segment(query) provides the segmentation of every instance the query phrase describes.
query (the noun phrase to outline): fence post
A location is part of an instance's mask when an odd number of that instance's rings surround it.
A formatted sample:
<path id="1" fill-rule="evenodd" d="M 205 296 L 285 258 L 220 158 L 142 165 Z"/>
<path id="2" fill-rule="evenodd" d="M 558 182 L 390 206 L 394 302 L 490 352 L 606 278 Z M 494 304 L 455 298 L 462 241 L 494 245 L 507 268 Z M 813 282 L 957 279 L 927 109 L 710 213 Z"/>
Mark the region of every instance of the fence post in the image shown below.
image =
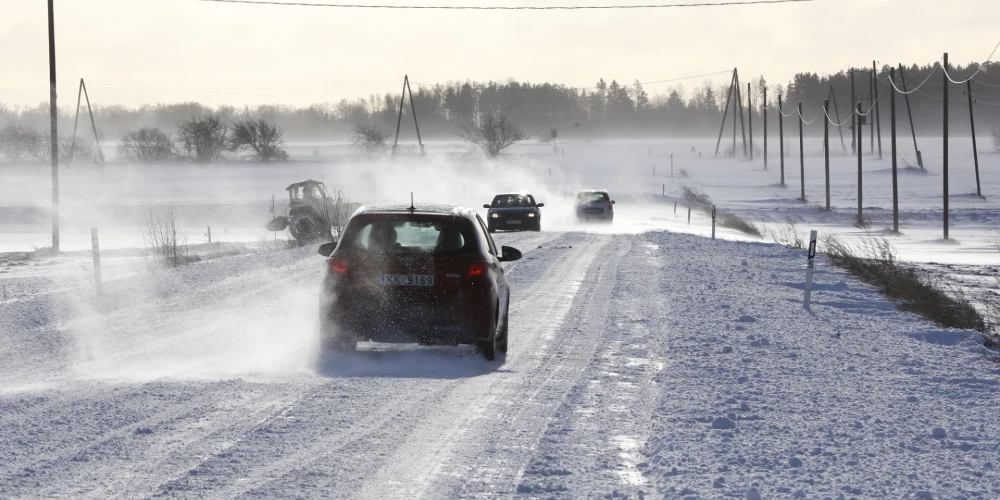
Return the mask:
<path id="1" fill-rule="evenodd" d="M 800 101 L 797 107 L 799 118 L 799 136 L 800 158 L 801 195 L 801 199 L 804 203 L 806 200 L 805 190 L 804 150 L 803 128 L 802 105 Z"/>
<path id="2" fill-rule="evenodd" d="M 691 208 L 689 205 L 688 209 L 687 218 L 687 222 L 690 227 L 691 217 Z"/>
<path id="3" fill-rule="evenodd" d="M 674 206 L 674 210 L 673 212 L 675 216 L 677 211 L 677 206 L 678 204 L 676 200 Z"/>
<path id="4" fill-rule="evenodd" d="M 830 102 L 828 98 L 824 102 L 824 139 L 825 173 L 825 192 L 826 210 L 831 211 L 830 188 L 830 162 L 829 139 L 829 106 Z"/>
<path id="5" fill-rule="evenodd" d="M 672 154 L 670 156 L 671 178 L 672 177 L 674 176 L 674 155 Z"/>
<path id="6" fill-rule="evenodd" d="M 763 122 L 763 143 L 764 169 L 766 172 L 768 165 L 768 149 L 767 126 L 767 89 L 765 85 L 763 89 L 762 116 Z"/>
<path id="7" fill-rule="evenodd" d="M 862 136 L 863 127 L 861 126 L 862 112 L 862 105 L 859 101 L 856 106 L 856 116 L 855 125 L 857 133 L 857 139 L 856 147 L 858 170 L 857 169 L 858 183 L 858 203 L 857 224 L 863 227 L 863 216 L 862 185 L 863 181 L 862 168 L 863 161 L 862 144 L 863 134 Z"/>
<path id="8" fill-rule="evenodd" d="M 814 265 L 814 261 L 816 253 L 817 239 L 817 231 L 813 229 L 810 233 L 810 241 L 807 256 L 807 274 L 804 293 L 804 305 L 807 310 L 810 306 L 811 300 L 811 292 L 813 280 Z"/>
<path id="9" fill-rule="evenodd" d="M 661 191 L 661 196 L 665 196 L 665 184 L 662 184 Z"/>
<path id="10" fill-rule="evenodd" d="M 212 242 L 212 238 L 211 227 L 209 226 L 207 226 L 207 231 L 208 243 L 211 244 Z"/>
<path id="11" fill-rule="evenodd" d="M 974 121 L 972 91 L 971 86 L 972 78 L 967 81 L 967 89 L 970 117 L 970 121 L 974 159 L 975 171 L 976 177 L 977 195 L 982 198 L 981 190 L 978 158 L 977 141 L 975 131 L 975 123 Z"/>
<path id="12" fill-rule="evenodd" d="M 890 127 L 891 131 L 892 165 L 892 181 L 893 203 L 893 232 L 898 234 L 899 230 L 898 195 L 897 158 L 897 142 L 896 119 L 896 92 L 894 87 L 890 89 Z M 890 68 L 890 73 L 889 77 L 891 82 L 894 83 L 895 77 L 895 68 Z"/>
<path id="13" fill-rule="evenodd" d="M 711 214 L 712 218 L 712 240 L 715 240 L 716 230 L 716 207 L 717 206 L 713 205 Z"/>
<path id="14" fill-rule="evenodd" d="M 92 241 L 92 250 L 94 274 L 95 291 L 98 296 L 102 295 L 102 278 L 101 273 L 100 252 L 98 234 L 98 229 L 93 227 L 91 231 Z"/>

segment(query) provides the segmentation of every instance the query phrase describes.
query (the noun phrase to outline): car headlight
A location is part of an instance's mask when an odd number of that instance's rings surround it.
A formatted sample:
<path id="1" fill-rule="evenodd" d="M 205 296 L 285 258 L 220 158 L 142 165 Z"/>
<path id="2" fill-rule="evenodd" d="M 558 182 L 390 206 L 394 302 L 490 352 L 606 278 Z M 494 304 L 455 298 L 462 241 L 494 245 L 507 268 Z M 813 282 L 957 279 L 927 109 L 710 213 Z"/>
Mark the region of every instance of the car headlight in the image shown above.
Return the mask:
<path id="1" fill-rule="evenodd" d="M 536 217 L 536 214 L 534 213 L 529 213 L 528 212 L 527 217 L 532 218 Z"/>
<path id="2" fill-rule="evenodd" d="M 496 213 L 494 213 L 490 216 L 495 219 L 495 218 L 499 218 L 499 215 Z"/>

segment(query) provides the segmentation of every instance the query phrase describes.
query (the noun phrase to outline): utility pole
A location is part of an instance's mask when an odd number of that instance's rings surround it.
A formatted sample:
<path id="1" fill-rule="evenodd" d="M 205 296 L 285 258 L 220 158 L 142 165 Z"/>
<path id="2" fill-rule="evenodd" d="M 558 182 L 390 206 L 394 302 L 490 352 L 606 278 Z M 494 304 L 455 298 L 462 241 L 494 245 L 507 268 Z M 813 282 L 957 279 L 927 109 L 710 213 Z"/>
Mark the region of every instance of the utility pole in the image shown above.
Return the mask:
<path id="1" fill-rule="evenodd" d="M 857 102 L 855 90 L 855 84 L 854 71 L 855 70 L 851 69 L 850 74 L 851 96 L 851 101 L 852 105 Z M 857 146 L 855 138 L 856 132 L 852 130 L 852 153 L 856 153 Z M 857 120 L 852 120 L 852 125 L 856 125 Z"/>
<path id="2" fill-rule="evenodd" d="M 917 157 L 918 165 L 922 170 L 924 167 L 922 160 L 922 155 L 918 147 L 915 133 L 915 129 L 912 114 L 912 109 L 910 103 L 909 95 L 905 78 L 905 73 L 901 64 L 899 64 L 900 76 L 900 80 L 903 86 L 904 97 L 907 108 L 908 116 L 915 153 Z"/>
<path id="3" fill-rule="evenodd" d="M 778 94 L 778 107 L 779 115 L 778 113 L 779 125 L 779 142 L 780 186 L 785 187 L 785 152 L 783 138 L 784 140 L 783 131 L 783 120 L 784 116 L 782 106 L 782 95 Z"/>
<path id="4" fill-rule="evenodd" d="M 59 209 L 59 182 L 58 167 L 59 155 L 58 132 L 58 119 L 56 73 L 56 54 L 54 24 L 54 11 L 53 0 L 48 0 L 48 28 L 49 50 L 50 94 L 50 111 L 51 145 L 50 152 L 51 156 L 52 194 L 52 246 L 51 250 L 53 254 L 58 254 L 60 250 Z"/>
<path id="5" fill-rule="evenodd" d="M 762 113 L 763 123 L 763 144 L 764 166 L 764 170 L 767 171 L 768 161 L 768 148 L 767 125 L 767 88 L 765 84 L 763 91 Z"/>
<path id="6" fill-rule="evenodd" d="M 862 167 L 863 163 L 862 154 L 862 128 L 860 124 L 862 117 L 862 105 L 859 101 L 857 104 L 856 122 L 857 134 L 857 148 L 856 148 L 858 167 L 858 204 L 857 223 L 859 226 L 863 226 L 863 209 L 862 192 L 863 182 Z"/>
<path id="7" fill-rule="evenodd" d="M 896 96 L 895 87 L 889 88 L 890 94 L 890 118 L 892 158 L 892 182 L 893 204 L 893 233 L 899 233 L 898 196 L 897 157 L 896 109 Z M 895 83 L 895 68 L 890 68 L 890 82 Z"/>
<path id="8" fill-rule="evenodd" d="M 869 110 L 869 114 L 876 105 L 875 76 L 873 71 L 870 75 L 870 99 L 871 107 Z M 875 133 L 873 120 L 868 119 L 870 132 L 870 154 L 874 155 L 875 151 Z"/>
<path id="9" fill-rule="evenodd" d="M 732 95 L 732 89 L 735 82 L 736 73 L 736 69 L 734 68 L 730 86 L 729 91 L 727 94 L 727 99 L 723 114 L 723 118 L 718 138 L 714 156 L 717 157 L 721 142 L 722 135 L 724 131 L 726 119 L 728 115 L 729 108 L 730 102 Z"/>
<path id="10" fill-rule="evenodd" d="M 826 210 L 831 211 L 830 188 L 830 162 L 829 139 L 829 106 L 830 102 L 828 98 L 827 100 L 824 100 L 824 110 L 825 114 L 824 119 L 824 144 L 825 166 L 825 183 L 826 205 Z"/>
<path id="11" fill-rule="evenodd" d="M 737 101 L 739 109 L 740 123 L 740 129 L 743 142 L 744 156 L 746 158 L 748 154 L 747 145 L 746 129 L 744 124 L 742 100 L 739 94 L 739 86 L 737 86 Z M 735 155 L 735 146 L 734 148 L 734 157 Z M 750 112 L 749 108 L 747 111 Z M 738 75 L 737 80 L 738 82 Z"/>
<path id="12" fill-rule="evenodd" d="M 967 90 L 969 107 L 972 141 L 974 156 L 975 171 L 976 177 L 977 195 L 982 198 L 980 180 L 978 156 L 977 143 L 973 110 L 973 96 L 971 86 L 971 77 L 967 82 Z"/>
<path id="13" fill-rule="evenodd" d="M 875 113 L 877 134 L 878 142 L 879 160 L 882 160 L 883 156 L 882 147 L 881 135 L 880 114 L 880 92 L 875 104 Z M 877 62 L 873 61 L 873 75 L 877 81 L 877 70 L 876 63 Z"/>
<path id="14" fill-rule="evenodd" d="M 840 119 L 839 110 L 839 106 L 836 99 L 836 93 L 832 85 L 830 87 L 829 96 L 832 97 L 832 101 L 835 113 L 838 126 L 838 130 L 842 147 L 842 151 L 846 151 L 846 146 L 844 140 L 842 129 L 842 123 Z"/>
<path id="15" fill-rule="evenodd" d="M 752 113 L 753 109 L 752 104 L 752 99 L 751 95 L 752 91 L 751 83 L 747 84 L 748 91 L 747 98 L 748 96 L 747 107 L 748 124 L 749 138 L 749 159 L 752 163 L 753 159 L 753 146 L 752 123 Z"/>
<path id="16" fill-rule="evenodd" d="M 804 150 L 803 129 L 802 104 L 800 101 L 797 107 L 799 118 L 799 138 L 800 160 L 801 197 L 802 202 L 806 201 L 805 191 L 804 168 Z"/>
<path id="17" fill-rule="evenodd" d="M 942 88 L 943 108 L 943 205 L 943 240 L 949 240 L 949 115 L 948 88 L 949 82 L 947 73 L 948 65 L 948 53 L 944 53 L 943 64 Z"/>

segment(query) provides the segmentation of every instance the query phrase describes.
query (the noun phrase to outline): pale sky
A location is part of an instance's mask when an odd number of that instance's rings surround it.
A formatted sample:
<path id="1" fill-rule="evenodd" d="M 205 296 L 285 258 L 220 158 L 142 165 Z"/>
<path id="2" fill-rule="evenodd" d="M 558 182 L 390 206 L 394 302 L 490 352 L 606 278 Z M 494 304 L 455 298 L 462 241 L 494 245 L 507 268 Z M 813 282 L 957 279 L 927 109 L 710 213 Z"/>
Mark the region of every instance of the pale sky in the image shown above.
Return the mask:
<path id="1" fill-rule="evenodd" d="M 784 83 L 797 71 L 828 73 L 850 65 L 870 66 L 873 59 L 889 64 L 935 61 L 948 51 L 953 64 L 984 61 L 999 40 L 1000 0 L 818 0 L 813 3 L 726 7 L 602 11 L 416 11 L 263 6 L 209 3 L 190 0 L 55 0 L 60 105 L 73 106 L 79 78 L 84 77 L 96 105 L 196 101 L 212 105 L 290 104 L 298 106 L 398 91 L 404 72 L 415 82 L 435 83 L 451 80 L 524 80 L 590 87 L 600 78 L 622 82 L 653 81 L 739 68 L 743 81 L 763 74 L 771 84 Z M 45 0 L 0 0 L 0 102 L 10 105 L 34 105 L 48 101 L 47 10 Z M 682 0 L 356 0 L 367 4 L 512 5 L 550 5 L 678 3 Z M 649 94 L 661 93 L 678 83 L 647 85 Z M 689 90 L 705 81 L 698 79 L 681 82 Z"/>

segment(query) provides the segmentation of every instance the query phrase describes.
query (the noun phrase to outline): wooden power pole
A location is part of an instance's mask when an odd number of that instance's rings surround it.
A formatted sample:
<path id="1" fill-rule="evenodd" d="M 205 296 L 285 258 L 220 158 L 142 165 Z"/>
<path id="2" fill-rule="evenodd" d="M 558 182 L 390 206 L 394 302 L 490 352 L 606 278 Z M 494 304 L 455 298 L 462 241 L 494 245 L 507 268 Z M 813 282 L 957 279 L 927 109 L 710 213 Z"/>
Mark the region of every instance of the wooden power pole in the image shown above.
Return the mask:
<path id="1" fill-rule="evenodd" d="M 48 24 L 50 91 L 50 145 L 52 185 L 52 237 L 51 250 L 54 255 L 60 252 L 59 207 L 59 176 L 58 172 L 59 164 L 58 123 L 56 63 L 56 52 L 54 26 L 54 0 L 48 0 Z"/>

